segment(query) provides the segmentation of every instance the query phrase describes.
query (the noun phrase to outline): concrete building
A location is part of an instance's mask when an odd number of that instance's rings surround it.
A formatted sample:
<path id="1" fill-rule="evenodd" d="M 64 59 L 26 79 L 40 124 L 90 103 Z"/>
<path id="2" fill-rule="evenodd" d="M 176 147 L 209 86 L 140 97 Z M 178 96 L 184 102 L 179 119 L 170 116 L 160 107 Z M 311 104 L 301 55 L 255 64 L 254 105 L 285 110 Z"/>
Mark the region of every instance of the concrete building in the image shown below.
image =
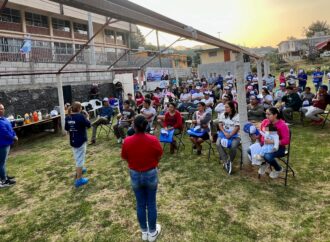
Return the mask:
<path id="1" fill-rule="evenodd" d="M 106 21 L 106 17 L 95 14 L 89 14 L 85 11 L 62 5 L 46 0 L 10 0 L 0 14 L 0 73 L 15 72 L 56 71 L 85 43 L 87 39 L 99 30 Z M 58 103 L 56 81 L 55 75 L 33 75 L 31 76 L 16 76 L 0 77 L 0 102 L 4 104 L 8 112 L 14 114 L 22 114 L 43 108 L 50 110 Z M 99 33 L 90 47 L 75 58 L 65 70 L 80 70 L 93 69 L 104 70 L 129 48 L 129 32 L 136 32 L 136 26 L 122 21 L 111 24 Z M 82 101 L 87 101 L 91 84 L 96 82 L 100 84 L 100 96 L 110 96 L 113 90 L 112 82 L 113 76 L 112 72 L 104 73 L 90 73 L 68 74 L 63 75 L 63 88 L 65 101 L 70 102 L 75 100 Z M 31 51 L 27 54 L 23 54 L 20 50 L 23 44 L 27 39 L 31 40 Z M 128 66 L 128 58 L 125 58 L 121 66 Z M 92 25 L 87 24 L 90 17 Z"/>
<path id="2" fill-rule="evenodd" d="M 197 73 L 199 77 L 204 77 L 208 78 L 210 75 L 214 76 L 214 74 L 219 75 L 225 76 L 229 71 L 236 76 L 237 69 L 236 54 L 232 51 L 224 49 L 218 48 L 210 48 L 202 50 L 195 51 L 200 54 L 201 63 L 198 67 Z M 251 66 L 249 62 L 245 62 L 244 65 L 244 75 L 251 71 Z"/>
<path id="3" fill-rule="evenodd" d="M 167 53 L 165 52 L 160 55 L 162 62 L 162 66 L 164 67 L 175 68 L 188 68 L 187 59 L 187 55 L 171 53 Z M 140 51 L 133 54 L 135 55 L 133 56 L 145 58 L 149 58 L 155 54 L 154 52 L 146 51 Z M 164 66 L 163 64 L 164 62 Z"/>
<path id="4" fill-rule="evenodd" d="M 209 49 L 195 51 L 200 54 L 201 64 L 211 64 L 216 63 L 233 61 L 235 60 L 235 56 L 233 52 L 229 50 L 218 48 L 213 48 Z"/>
<path id="5" fill-rule="evenodd" d="M 314 48 L 318 44 L 322 42 L 326 41 L 330 39 L 330 35 L 323 35 L 319 34 L 315 36 L 310 38 L 302 39 L 291 40 L 283 41 L 278 44 L 279 55 L 286 61 L 297 61 L 301 60 L 304 55 L 308 52 L 310 48 Z"/>

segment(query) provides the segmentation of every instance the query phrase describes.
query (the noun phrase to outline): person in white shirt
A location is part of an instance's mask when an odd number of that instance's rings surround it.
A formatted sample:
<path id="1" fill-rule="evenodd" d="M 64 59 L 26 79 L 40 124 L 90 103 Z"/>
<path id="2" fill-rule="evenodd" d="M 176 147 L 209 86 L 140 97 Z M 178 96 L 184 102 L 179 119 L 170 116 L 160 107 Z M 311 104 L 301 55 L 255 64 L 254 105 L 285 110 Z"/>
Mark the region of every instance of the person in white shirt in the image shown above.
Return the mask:
<path id="1" fill-rule="evenodd" d="M 330 90 L 330 72 L 327 73 L 328 85 L 328 89 Z M 328 92 L 330 93 L 330 91 Z"/>
<path id="2" fill-rule="evenodd" d="M 200 92 L 200 88 L 201 89 L 198 85 L 196 88 L 196 92 L 192 94 L 192 100 L 195 105 L 197 105 L 204 97 L 203 93 Z"/>
<path id="3" fill-rule="evenodd" d="M 212 113 L 212 109 L 214 104 L 214 101 L 212 97 L 210 97 L 210 93 L 208 92 L 204 92 L 204 99 L 201 100 L 201 102 L 204 102 L 206 106 L 206 112 L 208 112 Z"/>
<path id="4" fill-rule="evenodd" d="M 236 157 L 237 149 L 240 144 L 240 139 L 238 135 L 240 127 L 239 119 L 239 115 L 236 110 L 235 106 L 233 102 L 230 101 L 225 104 L 225 112 L 221 114 L 219 122 L 219 129 L 221 133 L 225 136 L 225 139 L 218 135 L 218 138 L 216 144 L 220 157 L 220 159 L 224 164 L 225 169 L 227 170 L 228 174 L 231 174 L 232 168 L 232 163 Z M 227 140 L 227 144 L 226 146 L 229 151 L 229 158 L 224 148 L 225 144 L 224 140 Z M 228 146 L 229 140 L 230 140 L 232 145 Z"/>
<path id="5" fill-rule="evenodd" d="M 226 76 L 225 77 L 225 82 L 228 84 L 229 83 L 233 84 L 234 82 L 234 76 L 230 73 L 232 72 L 228 72 Z"/>
<path id="6" fill-rule="evenodd" d="M 180 102 L 178 106 L 179 111 L 181 112 L 185 111 L 187 107 L 188 107 L 191 102 L 192 95 L 189 93 L 187 88 L 184 88 L 182 93 L 180 95 Z"/>
<path id="7" fill-rule="evenodd" d="M 229 97 L 230 96 L 226 95 L 222 98 L 221 102 L 218 103 L 214 110 L 217 114 L 217 118 L 213 120 L 213 129 L 216 130 L 218 129 L 218 123 L 219 125 L 221 115 L 225 112 L 225 104 L 229 101 Z"/>
<path id="8" fill-rule="evenodd" d="M 146 119 L 148 121 L 148 125 L 147 130 L 151 130 L 153 122 L 156 116 L 156 111 L 151 105 L 151 100 L 149 99 L 145 99 L 143 103 L 143 107 L 140 112 Z"/>
<path id="9" fill-rule="evenodd" d="M 285 96 L 286 92 L 286 84 L 284 83 L 282 83 L 281 82 L 280 87 L 275 93 L 274 98 L 274 105 L 279 102 L 281 102 L 282 98 Z"/>
<path id="10" fill-rule="evenodd" d="M 267 87 L 263 87 L 262 89 L 263 103 L 264 108 L 267 109 L 271 107 L 273 103 L 273 98 L 269 91 L 268 91 Z"/>

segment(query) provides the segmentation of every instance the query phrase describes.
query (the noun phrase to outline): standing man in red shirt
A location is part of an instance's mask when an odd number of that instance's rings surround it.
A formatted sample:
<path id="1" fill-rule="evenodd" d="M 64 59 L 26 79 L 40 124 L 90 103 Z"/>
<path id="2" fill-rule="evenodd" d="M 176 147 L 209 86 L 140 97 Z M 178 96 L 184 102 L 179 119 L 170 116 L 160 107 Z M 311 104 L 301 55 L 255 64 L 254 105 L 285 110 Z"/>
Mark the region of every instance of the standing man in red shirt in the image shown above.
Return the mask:
<path id="1" fill-rule="evenodd" d="M 140 226 L 142 234 L 142 240 L 155 241 L 160 233 L 161 231 L 161 226 L 157 223 L 156 225 L 157 219 L 156 196 L 158 184 L 158 172 L 157 167 L 160 159 L 163 153 L 160 143 L 156 137 L 145 133 L 148 125 L 148 122 L 143 115 L 139 115 L 135 118 L 134 123 L 135 135 L 126 138 L 122 147 L 122 152 L 121 154 L 122 158 L 128 162 L 128 166 L 130 170 L 131 184 L 136 197 L 137 216 Z"/>

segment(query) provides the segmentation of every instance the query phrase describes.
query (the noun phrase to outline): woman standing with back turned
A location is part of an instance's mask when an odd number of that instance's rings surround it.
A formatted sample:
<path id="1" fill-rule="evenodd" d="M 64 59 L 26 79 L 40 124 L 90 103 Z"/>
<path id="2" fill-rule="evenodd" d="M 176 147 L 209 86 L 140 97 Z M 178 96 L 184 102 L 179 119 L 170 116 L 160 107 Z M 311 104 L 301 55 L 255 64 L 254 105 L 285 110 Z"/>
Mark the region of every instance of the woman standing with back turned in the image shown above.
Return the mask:
<path id="1" fill-rule="evenodd" d="M 148 125 L 148 122 L 143 115 L 139 115 L 135 118 L 134 123 L 135 135 L 126 138 L 122 147 L 122 152 L 121 154 L 122 158 L 128 162 L 132 188 L 136 198 L 137 216 L 140 226 L 142 234 L 142 240 L 155 241 L 160 233 L 161 231 L 161 226 L 157 223 L 156 225 L 157 219 L 156 196 L 158 184 L 158 163 L 163 153 L 160 143 L 156 137 L 145 133 Z"/>

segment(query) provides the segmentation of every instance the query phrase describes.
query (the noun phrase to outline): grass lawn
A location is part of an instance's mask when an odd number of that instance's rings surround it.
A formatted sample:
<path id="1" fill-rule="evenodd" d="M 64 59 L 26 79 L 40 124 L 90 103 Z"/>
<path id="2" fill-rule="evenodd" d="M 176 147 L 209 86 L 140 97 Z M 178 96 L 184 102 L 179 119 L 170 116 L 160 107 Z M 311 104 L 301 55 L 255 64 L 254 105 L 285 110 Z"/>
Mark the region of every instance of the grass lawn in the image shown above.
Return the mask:
<path id="1" fill-rule="evenodd" d="M 292 126 L 293 135 L 292 146 L 292 165 L 297 173 L 295 179 L 290 176 L 288 187 L 284 187 L 283 180 L 271 180 L 267 176 L 258 181 L 255 168 L 245 165 L 241 172 L 237 161 L 233 175 L 228 176 L 220 166 L 216 154 L 208 163 L 205 152 L 201 158 L 192 153 L 188 144 L 185 150 L 171 157 L 167 150 L 160 163 L 160 180 L 158 196 L 159 221 L 164 228 L 158 241 L 330 241 L 330 185 L 329 181 L 330 167 L 329 125 L 323 130 L 318 127 Z M 74 174 L 74 163 L 68 143 L 67 137 L 49 135 L 32 142 L 26 140 L 12 150 L 8 163 L 9 174 L 16 176 L 18 182 L 15 186 L 0 190 L 0 241 L 140 241 L 140 234 L 135 212 L 135 200 L 131 188 L 126 163 L 120 159 L 120 148 L 113 137 L 109 139 L 101 136 L 96 146 L 89 146 L 87 167 L 90 184 L 83 188 L 77 189 L 73 188 Z"/>

